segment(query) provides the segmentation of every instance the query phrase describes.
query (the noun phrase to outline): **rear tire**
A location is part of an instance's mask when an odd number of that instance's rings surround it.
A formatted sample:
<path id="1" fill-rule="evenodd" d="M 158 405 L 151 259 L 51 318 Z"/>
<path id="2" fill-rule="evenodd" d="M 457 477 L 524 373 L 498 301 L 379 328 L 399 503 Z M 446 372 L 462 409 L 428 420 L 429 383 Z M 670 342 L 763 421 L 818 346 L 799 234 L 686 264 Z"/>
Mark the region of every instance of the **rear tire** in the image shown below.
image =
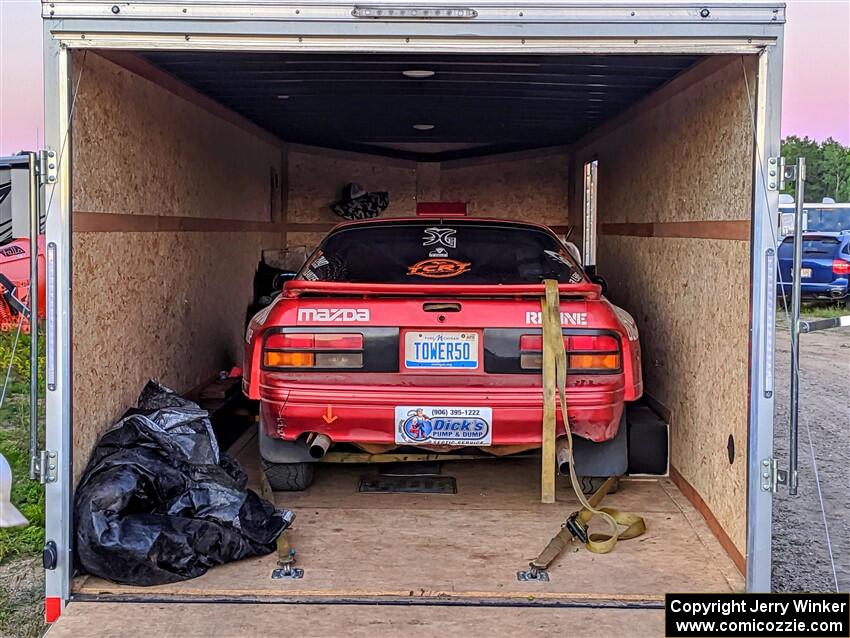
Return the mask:
<path id="1" fill-rule="evenodd" d="M 602 485 L 606 481 L 608 477 L 579 477 L 580 484 L 583 494 L 589 496 L 596 492 Z M 614 480 L 612 487 L 609 489 L 608 494 L 613 494 L 617 492 L 619 488 L 619 477 Z"/>
<path id="2" fill-rule="evenodd" d="M 305 462 L 297 463 L 272 463 L 262 459 L 262 468 L 266 475 L 270 486 L 273 491 L 302 491 L 308 488 L 312 484 L 314 475 L 314 464 Z"/>

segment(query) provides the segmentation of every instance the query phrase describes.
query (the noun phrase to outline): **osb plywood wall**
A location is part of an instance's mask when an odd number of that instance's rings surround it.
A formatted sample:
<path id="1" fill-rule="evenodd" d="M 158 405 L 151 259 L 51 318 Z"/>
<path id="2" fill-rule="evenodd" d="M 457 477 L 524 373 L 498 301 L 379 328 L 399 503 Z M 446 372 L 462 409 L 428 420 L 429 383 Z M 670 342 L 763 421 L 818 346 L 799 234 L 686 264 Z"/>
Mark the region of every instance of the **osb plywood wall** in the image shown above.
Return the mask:
<path id="1" fill-rule="evenodd" d="M 186 216 L 271 222 L 271 171 L 281 171 L 280 149 L 200 109 L 195 105 L 95 54 L 88 52 L 75 107 L 73 156 L 74 172 L 73 194 L 74 210 L 88 212 Z M 75 56 L 77 71 L 82 63 L 82 56 Z"/>
<path id="2" fill-rule="evenodd" d="M 148 232 L 129 222 L 136 214 L 271 222 L 274 205 L 270 174 L 283 171 L 281 147 L 259 138 L 140 77 L 91 53 L 87 55 L 73 120 L 73 212 L 97 213 L 128 221 L 125 232 L 75 232 L 73 250 L 73 398 L 75 481 L 79 476 L 100 433 L 134 403 L 144 382 L 152 376 L 181 392 L 188 391 L 219 370 L 241 362 L 241 344 L 247 306 L 251 299 L 253 273 L 262 248 L 279 247 L 281 235 L 270 222 L 266 232 L 187 232 Z M 89 215 L 88 222 L 96 225 L 97 215 Z M 75 56 L 75 70 L 79 70 L 80 56 Z"/>
<path id="3" fill-rule="evenodd" d="M 665 222 L 717 222 L 749 219 L 751 207 L 752 141 L 747 97 L 741 61 L 736 60 L 632 119 L 576 153 L 574 169 L 575 190 L 574 211 L 581 211 L 582 165 L 591 158 L 599 160 L 598 215 L 601 226 L 614 221 L 625 225 L 616 235 L 600 235 L 598 250 L 598 271 L 609 281 L 609 298 L 631 311 L 641 329 L 645 390 L 671 412 L 671 462 L 686 481 L 694 487 L 741 554 L 745 552 L 746 524 L 748 339 L 750 248 L 748 240 L 641 237 L 628 232 L 628 223 Z M 731 434 L 735 445 L 734 462 L 729 461 L 726 442 Z M 747 61 L 750 87 L 754 87 L 753 61 Z"/>
<path id="4" fill-rule="evenodd" d="M 416 207 L 416 162 L 408 162 L 364 154 L 329 151 L 308 147 L 293 147 L 289 149 L 288 158 L 289 189 L 287 222 L 292 223 L 332 223 L 344 221 L 332 212 L 330 205 L 339 200 L 345 185 L 352 182 L 360 184 L 366 191 L 388 191 L 391 202 L 384 216 L 414 215 Z"/>
<path id="5" fill-rule="evenodd" d="M 507 159 L 474 165 L 455 167 L 448 162 L 440 173 L 441 200 L 446 201 L 467 201 L 469 214 L 475 216 L 507 217 L 551 225 L 562 226 L 568 223 L 569 156 L 565 154 L 530 158 Z"/>
<path id="6" fill-rule="evenodd" d="M 136 401 L 143 382 L 152 377 L 181 392 L 193 389 L 217 371 L 241 364 L 243 330 L 251 289 L 251 278 L 261 250 L 269 239 L 260 233 L 209 233 L 91 232 L 74 234 L 74 312 L 73 337 L 75 473 L 78 477 L 99 434 Z"/>
<path id="7" fill-rule="evenodd" d="M 501 216 L 558 226 L 568 224 L 569 155 L 565 153 L 549 154 L 539 157 L 527 157 L 520 154 L 453 162 L 414 162 L 361 153 L 339 151 L 289 144 L 287 156 L 287 246 L 292 247 L 305 246 L 309 250 L 317 246 L 332 225 L 344 221 L 331 211 L 330 204 L 338 200 L 345 184 L 357 182 L 367 191 L 388 191 L 391 202 L 383 217 L 415 216 L 417 202 L 466 202 L 469 216 Z"/>
<path id="8" fill-rule="evenodd" d="M 293 145 L 288 154 L 288 222 L 294 224 L 340 222 L 328 206 L 339 199 L 343 187 L 350 182 L 360 183 L 366 191 L 389 191 L 390 205 L 384 216 L 415 215 L 417 201 L 465 202 L 471 216 L 505 216 L 554 225 L 566 225 L 567 218 L 569 171 L 567 154 L 550 155 L 539 157 L 496 157 L 472 161 L 439 163 L 435 162 L 416 163 L 384 158 L 367 154 L 332 151 Z"/>

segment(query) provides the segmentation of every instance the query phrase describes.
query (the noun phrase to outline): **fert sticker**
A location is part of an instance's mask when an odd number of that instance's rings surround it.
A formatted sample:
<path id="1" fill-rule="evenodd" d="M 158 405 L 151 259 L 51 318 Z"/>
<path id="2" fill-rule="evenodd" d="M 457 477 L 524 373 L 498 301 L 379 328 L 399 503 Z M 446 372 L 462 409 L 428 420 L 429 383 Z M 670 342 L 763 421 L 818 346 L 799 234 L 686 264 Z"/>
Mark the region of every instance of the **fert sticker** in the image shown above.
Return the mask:
<path id="1" fill-rule="evenodd" d="M 407 274 L 413 276 L 418 276 L 426 278 L 445 278 L 454 277 L 465 273 L 469 271 L 471 266 L 471 262 L 462 262 L 457 260 L 445 258 L 430 258 L 418 262 L 408 268 Z"/>
<path id="2" fill-rule="evenodd" d="M 561 325 L 567 325 L 584 326 L 588 325 L 587 316 L 587 312 L 572 312 L 574 313 L 561 312 Z M 528 325 L 542 325 L 542 311 L 527 311 L 525 314 L 525 323 Z"/>
<path id="3" fill-rule="evenodd" d="M 480 446 L 492 445 L 492 408 L 486 407 L 407 406 L 395 406 L 395 443 L 403 445 L 427 445 Z"/>
<path id="4" fill-rule="evenodd" d="M 370 322 L 370 309 L 360 308 L 298 308 L 297 321 L 309 323 L 314 322 Z"/>

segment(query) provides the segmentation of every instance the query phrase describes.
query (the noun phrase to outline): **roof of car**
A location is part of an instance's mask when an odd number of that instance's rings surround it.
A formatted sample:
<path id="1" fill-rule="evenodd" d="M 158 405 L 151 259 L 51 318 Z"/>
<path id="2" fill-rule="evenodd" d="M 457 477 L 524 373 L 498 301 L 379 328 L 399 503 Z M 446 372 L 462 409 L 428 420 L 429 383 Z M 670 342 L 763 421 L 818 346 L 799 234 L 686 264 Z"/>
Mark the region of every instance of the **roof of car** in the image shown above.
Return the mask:
<path id="1" fill-rule="evenodd" d="M 504 218 L 478 217 L 454 216 L 448 215 L 443 217 L 431 216 L 387 217 L 377 217 L 369 219 L 343 222 L 334 227 L 331 232 L 355 227 L 382 224 L 418 224 L 449 225 L 481 223 L 498 224 L 535 229 L 553 233 L 552 229 L 545 225 L 536 223 Z"/>

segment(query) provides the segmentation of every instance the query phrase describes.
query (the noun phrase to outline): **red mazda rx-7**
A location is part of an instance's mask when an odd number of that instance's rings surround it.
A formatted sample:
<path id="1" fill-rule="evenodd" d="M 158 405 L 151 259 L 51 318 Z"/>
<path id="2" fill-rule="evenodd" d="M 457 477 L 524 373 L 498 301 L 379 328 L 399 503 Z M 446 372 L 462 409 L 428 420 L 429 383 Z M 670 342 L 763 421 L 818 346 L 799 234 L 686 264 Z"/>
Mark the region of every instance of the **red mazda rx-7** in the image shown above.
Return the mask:
<path id="1" fill-rule="evenodd" d="M 545 226 L 498 219 L 422 217 L 348 222 L 333 229 L 276 298 L 250 321 L 246 337 L 243 388 L 248 397 L 260 401 L 260 452 L 273 490 L 304 490 L 312 481 L 314 462 L 336 443 L 375 453 L 408 447 L 448 452 L 471 447 L 498 455 L 540 447 L 543 398 L 541 384 L 542 344 L 541 299 L 546 278 L 559 281 L 562 331 L 568 358 L 567 406 L 570 426 L 575 436 L 576 470 L 587 475 L 605 476 L 625 472 L 624 403 L 641 397 L 642 387 L 638 333 L 631 315 L 607 301 L 576 260 L 576 251 Z"/>

